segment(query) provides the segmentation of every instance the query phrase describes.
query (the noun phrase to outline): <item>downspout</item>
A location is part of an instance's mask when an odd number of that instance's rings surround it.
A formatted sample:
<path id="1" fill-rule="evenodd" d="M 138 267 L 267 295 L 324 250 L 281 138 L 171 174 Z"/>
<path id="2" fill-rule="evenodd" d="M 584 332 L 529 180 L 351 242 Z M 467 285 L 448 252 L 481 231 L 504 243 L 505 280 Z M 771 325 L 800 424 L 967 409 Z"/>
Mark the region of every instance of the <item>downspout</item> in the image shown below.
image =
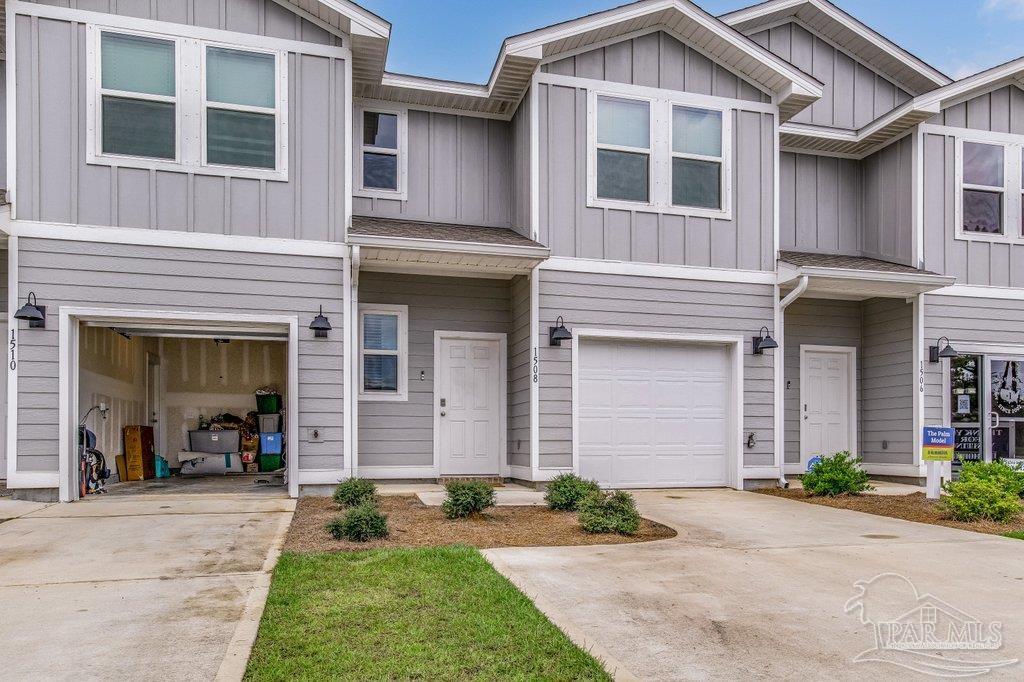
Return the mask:
<path id="1" fill-rule="evenodd" d="M 782 363 L 783 370 L 782 375 L 785 380 L 784 368 L 785 358 L 785 310 L 805 292 L 809 284 L 809 276 L 801 275 L 795 288 L 780 301 L 780 314 L 776 331 L 779 347 L 776 359 Z M 781 487 L 788 488 L 788 482 L 785 475 L 785 457 L 784 446 L 785 440 L 783 435 L 782 441 L 783 447 L 779 455 L 780 468 L 779 483 Z M 777 386 L 776 390 L 780 391 L 779 406 L 783 416 L 782 421 L 784 430 L 784 409 L 785 391 L 784 386 Z"/>

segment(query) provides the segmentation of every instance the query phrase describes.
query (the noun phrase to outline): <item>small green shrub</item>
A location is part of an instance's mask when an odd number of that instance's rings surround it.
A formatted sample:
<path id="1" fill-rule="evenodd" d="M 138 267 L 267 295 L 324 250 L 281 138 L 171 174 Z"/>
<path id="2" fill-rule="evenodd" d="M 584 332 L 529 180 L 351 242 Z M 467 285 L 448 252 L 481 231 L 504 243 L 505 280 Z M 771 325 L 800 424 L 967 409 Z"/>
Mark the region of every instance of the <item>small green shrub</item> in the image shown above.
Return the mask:
<path id="1" fill-rule="evenodd" d="M 803 476 L 802 481 L 803 488 L 813 495 L 835 496 L 845 494 L 857 494 L 874 489 L 869 483 L 869 475 L 858 466 L 862 460 L 854 457 L 846 450 L 830 457 L 824 457 L 818 462 Z"/>
<path id="2" fill-rule="evenodd" d="M 591 493 L 597 492 L 601 489 L 595 481 L 587 480 L 569 472 L 557 476 L 548 483 L 545 495 L 545 499 L 550 509 L 555 510 L 576 511 L 582 499 Z"/>
<path id="3" fill-rule="evenodd" d="M 1006 522 L 1021 512 L 1022 508 L 1019 496 L 1009 491 L 996 481 L 975 478 L 945 483 L 943 487 L 947 494 L 941 499 L 941 504 L 945 511 L 953 518 L 960 521 L 990 520 L 997 522 Z"/>
<path id="4" fill-rule="evenodd" d="M 495 505 L 495 495 L 493 487 L 484 481 L 451 481 L 445 485 L 447 496 L 442 505 L 442 510 L 449 519 L 464 518 L 474 513 L 478 513 Z"/>
<path id="5" fill-rule="evenodd" d="M 1024 472 L 1000 461 L 992 462 L 965 462 L 959 476 L 959 481 L 980 480 L 991 480 L 1009 493 L 1019 497 L 1024 493 Z"/>
<path id="6" fill-rule="evenodd" d="M 387 523 L 387 517 L 381 513 L 372 501 L 366 501 L 359 505 L 349 508 L 344 516 L 338 516 L 327 524 L 327 529 L 336 540 L 345 539 L 355 542 L 364 542 L 375 539 L 387 537 L 389 533 Z"/>
<path id="7" fill-rule="evenodd" d="M 376 491 L 376 487 L 374 483 L 366 479 L 356 477 L 347 479 L 339 484 L 336 488 L 333 494 L 333 498 L 336 503 L 346 507 L 355 507 L 374 499 Z"/>
<path id="8" fill-rule="evenodd" d="M 582 529 L 589 533 L 616 533 L 624 535 L 634 535 L 640 527 L 640 517 L 632 495 L 624 490 L 611 493 L 597 491 L 589 494 L 579 503 L 578 519 Z"/>

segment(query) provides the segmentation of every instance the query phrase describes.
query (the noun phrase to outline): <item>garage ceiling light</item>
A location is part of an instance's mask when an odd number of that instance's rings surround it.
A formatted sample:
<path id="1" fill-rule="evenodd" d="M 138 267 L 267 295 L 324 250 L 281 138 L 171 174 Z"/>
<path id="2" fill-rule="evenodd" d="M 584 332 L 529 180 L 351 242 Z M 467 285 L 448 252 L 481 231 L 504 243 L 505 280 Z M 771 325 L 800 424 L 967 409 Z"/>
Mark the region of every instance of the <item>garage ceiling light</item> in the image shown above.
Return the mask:
<path id="1" fill-rule="evenodd" d="M 313 330 L 315 338 L 327 338 L 329 331 L 333 329 L 327 317 L 323 315 L 322 304 L 319 310 L 319 314 L 313 319 L 309 326 L 309 329 Z"/>
<path id="2" fill-rule="evenodd" d="M 765 349 L 778 349 L 778 344 L 770 335 L 767 326 L 762 326 L 759 336 L 753 337 L 753 354 L 761 355 Z"/>
<path id="3" fill-rule="evenodd" d="M 29 321 L 29 328 L 45 328 L 45 306 L 39 306 L 36 301 L 36 297 L 34 292 L 29 292 L 26 304 L 19 308 L 14 315 L 15 319 Z"/>

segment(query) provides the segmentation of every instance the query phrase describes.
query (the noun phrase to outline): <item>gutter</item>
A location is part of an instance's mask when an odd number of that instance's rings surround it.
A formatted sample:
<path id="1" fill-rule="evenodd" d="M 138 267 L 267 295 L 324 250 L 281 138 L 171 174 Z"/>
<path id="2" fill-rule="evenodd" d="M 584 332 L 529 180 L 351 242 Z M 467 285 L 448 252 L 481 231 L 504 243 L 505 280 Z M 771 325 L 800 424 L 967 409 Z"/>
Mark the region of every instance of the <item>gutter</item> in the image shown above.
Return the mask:
<path id="1" fill-rule="evenodd" d="M 809 284 L 809 275 L 802 274 L 795 288 L 780 301 L 780 311 L 779 324 L 776 330 L 781 353 L 777 353 L 776 358 L 782 355 L 783 368 L 784 366 L 785 332 L 785 310 L 805 292 Z M 785 466 L 784 437 L 783 440 L 783 448 L 779 455 L 780 468 L 778 482 L 784 488 L 788 488 L 789 484 L 785 475 Z M 783 387 L 777 385 L 776 390 L 780 392 L 779 406 L 783 413 L 782 419 L 784 429 L 784 398 Z"/>

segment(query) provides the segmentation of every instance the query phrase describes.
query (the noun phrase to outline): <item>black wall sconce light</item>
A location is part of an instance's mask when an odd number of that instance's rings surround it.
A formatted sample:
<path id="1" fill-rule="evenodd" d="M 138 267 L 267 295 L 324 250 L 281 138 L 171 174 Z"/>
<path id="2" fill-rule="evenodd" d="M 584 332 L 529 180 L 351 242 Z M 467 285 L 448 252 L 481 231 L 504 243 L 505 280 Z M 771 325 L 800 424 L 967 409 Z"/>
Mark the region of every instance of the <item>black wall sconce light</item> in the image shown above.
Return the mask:
<path id="1" fill-rule="evenodd" d="M 313 331 L 315 338 L 327 338 L 329 332 L 333 329 L 327 317 L 323 315 L 322 306 L 321 304 L 318 315 L 314 317 L 309 326 L 309 329 Z"/>
<path id="2" fill-rule="evenodd" d="M 778 349 L 778 344 L 770 335 L 767 326 L 763 326 L 760 331 L 760 335 L 753 337 L 752 345 L 753 354 L 758 355 L 763 354 L 764 350 L 774 349 Z"/>
<path id="3" fill-rule="evenodd" d="M 550 327 L 549 330 L 549 346 L 561 346 L 561 342 L 565 340 L 570 340 L 573 338 L 571 333 L 565 327 L 563 318 L 559 316 L 556 321 L 556 326 Z"/>
<path id="4" fill-rule="evenodd" d="M 45 328 L 45 323 L 46 307 L 37 304 L 35 292 L 29 292 L 27 299 L 26 304 L 19 308 L 14 315 L 15 319 L 24 320 L 29 322 L 29 328 Z"/>
<path id="5" fill-rule="evenodd" d="M 947 337 L 943 336 L 937 340 L 936 345 L 929 347 L 929 359 L 931 363 L 938 363 L 943 358 L 956 358 L 960 354 L 951 346 Z"/>

